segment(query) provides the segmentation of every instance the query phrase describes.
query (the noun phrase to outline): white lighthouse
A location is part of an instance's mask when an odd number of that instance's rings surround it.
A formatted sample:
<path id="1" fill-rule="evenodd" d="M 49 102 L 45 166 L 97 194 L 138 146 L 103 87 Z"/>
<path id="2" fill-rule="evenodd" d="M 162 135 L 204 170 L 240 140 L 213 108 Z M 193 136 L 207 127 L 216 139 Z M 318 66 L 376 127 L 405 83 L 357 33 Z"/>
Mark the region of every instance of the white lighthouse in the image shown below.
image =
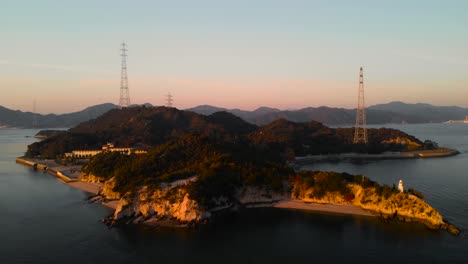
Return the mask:
<path id="1" fill-rule="evenodd" d="M 400 180 L 398 185 L 398 189 L 400 192 L 404 192 L 404 185 L 402 180 Z"/>

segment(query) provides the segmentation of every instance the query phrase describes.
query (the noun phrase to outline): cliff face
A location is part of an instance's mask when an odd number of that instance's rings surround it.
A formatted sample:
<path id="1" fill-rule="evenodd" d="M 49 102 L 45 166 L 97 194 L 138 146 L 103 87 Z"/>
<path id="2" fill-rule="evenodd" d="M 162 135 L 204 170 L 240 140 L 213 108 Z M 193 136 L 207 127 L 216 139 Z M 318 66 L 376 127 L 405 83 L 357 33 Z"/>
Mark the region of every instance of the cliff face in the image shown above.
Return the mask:
<path id="1" fill-rule="evenodd" d="M 174 191 L 170 194 L 166 191 L 161 191 L 149 192 L 147 188 L 145 187 L 133 195 L 129 194 L 121 199 L 113 216 L 114 221 L 131 217 L 139 221 L 148 221 L 166 218 L 179 221 L 184 223 L 201 221 L 211 216 L 209 213 L 202 210 L 196 201 L 190 199 L 185 191 L 178 189 Z"/>
<path id="2" fill-rule="evenodd" d="M 133 223 L 148 222 L 162 220 L 172 220 L 167 222 L 173 224 L 176 222 L 183 223 L 198 222 L 210 217 L 210 212 L 201 207 L 195 200 L 190 199 L 188 194 L 184 187 L 191 182 L 196 180 L 196 176 L 183 180 L 176 181 L 169 184 L 163 184 L 158 188 L 154 190 L 144 186 L 133 192 L 129 192 L 122 196 L 120 193 L 113 191 L 116 183 L 114 176 L 104 182 L 101 177 L 90 174 L 81 173 L 80 181 L 98 183 L 102 183 L 99 193 L 100 199 L 95 199 L 96 201 L 109 200 L 118 200 L 117 208 L 112 216 L 108 219 L 112 223 L 122 220 L 126 220 Z"/>
<path id="3" fill-rule="evenodd" d="M 350 204 L 358 206 L 372 213 L 380 216 L 384 218 L 395 218 L 399 220 L 410 222 L 420 222 L 431 228 L 440 228 L 445 229 L 446 225 L 441 214 L 426 202 L 413 195 L 405 193 L 399 193 L 393 194 L 386 198 L 377 194 L 374 187 L 363 188 L 362 186 L 355 184 L 347 184 L 347 185 L 352 194 L 342 195 L 338 192 L 328 192 L 322 197 L 318 198 L 313 195 L 314 191 L 313 187 L 306 190 L 302 190 L 299 194 L 293 197 L 308 202 L 342 204 Z"/>
<path id="4" fill-rule="evenodd" d="M 117 200 L 121 198 L 121 197 L 120 193 L 116 192 L 113 190 L 115 186 L 115 178 L 112 178 L 104 182 L 103 186 L 101 187 L 100 194 L 103 195 L 106 199 L 111 200 Z"/>
<path id="5" fill-rule="evenodd" d="M 175 222 L 183 223 L 198 222 L 210 217 L 210 213 L 206 211 L 195 201 L 190 199 L 186 191 L 182 188 L 172 188 L 152 190 L 145 186 L 133 193 L 126 193 L 119 201 L 116 209 L 111 220 L 115 222 L 120 220 L 131 219 L 133 223 L 158 221 L 159 220 L 171 220 Z M 104 184 L 101 194 L 105 196 L 107 199 L 116 198 L 115 194 L 112 190 L 112 179 Z"/>
<path id="6" fill-rule="evenodd" d="M 231 208 L 234 204 L 225 197 L 220 197 L 212 201 L 213 206 L 209 208 L 203 207 L 194 200 L 190 198 L 184 186 L 176 185 L 173 187 L 151 190 L 145 186 L 135 193 L 128 193 L 120 199 L 117 207 L 113 215 L 113 221 L 132 218 L 134 223 L 158 221 L 165 219 L 175 220 L 179 223 L 183 223 L 200 222 L 211 217 L 212 213 L 218 211 Z M 289 198 L 289 193 L 282 194 L 259 188 L 249 188 L 240 188 L 236 194 L 236 199 L 241 206 L 253 207 L 258 206 L 267 206 L 284 199 Z M 101 194 L 108 199 L 115 193 L 104 187 L 112 188 L 112 179 L 104 184 Z"/>
<path id="7" fill-rule="evenodd" d="M 364 209 L 385 217 L 392 216 L 404 221 L 412 221 L 421 222 L 432 228 L 442 228 L 445 223 L 441 214 L 427 203 L 423 200 L 411 194 L 403 193 L 394 194 L 386 199 L 376 194 L 375 189 L 373 188 L 363 188 L 357 185 L 351 185 L 350 187 L 353 191 L 355 195 L 354 204 Z"/>
<path id="8" fill-rule="evenodd" d="M 102 183 L 103 181 L 101 177 L 96 176 L 92 174 L 88 174 L 82 173 L 80 175 L 80 180 L 84 182 L 98 183 Z"/>
<path id="9" fill-rule="evenodd" d="M 203 207 L 196 201 L 190 198 L 185 188 L 187 185 L 196 180 L 195 176 L 188 179 L 173 182 L 169 184 L 162 184 L 158 189 L 151 189 L 145 186 L 134 192 L 129 192 L 122 196 L 113 190 L 116 180 L 112 178 L 104 182 L 98 194 L 106 200 L 118 200 L 117 208 L 113 214 L 109 219 L 111 223 L 115 223 L 119 221 L 125 221 L 129 223 L 160 222 L 167 224 L 173 225 L 177 222 L 179 224 L 185 224 L 195 222 L 200 222 L 211 217 L 212 213 L 218 211 L 233 207 L 234 203 L 225 197 L 219 197 L 213 200 L 210 208 Z M 263 206 L 267 206 L 290 197 L 289 192 L 279 193 L 269 190 L 261 188 L 248 187 L 239 189 L 236 193 L 235 199 L 239 205 L 248 207 Z M 82 175 L 81 180 L 88 182 L 94 182 L 103 183 L 99 177 L 92 175 Z"/>
<path id="10" fill-rule="evenodd" d="M 288 192 L 280 193 L 265 189 L 261 188 L 251 187 L 245 187 L 247 188 L 242 188 L 237 191 L 236 198 L 241 205 L 247 206 L 259 206 L 271 204 L 282 200 L 290 198 L 290 194 Z"/>
<path id="11" fill-rule="evenodd" d="M 438 229 L 446 229 L 455 234 L 459 232 L 455 227 L 445 222 L 441 214 L 423 200 L 413 195 L 406 193 L 377 193 L 376 187 L 364 187 L 355 183 L 345 184 L 349 192 L 343 195 L 338 191 L 330 191 L 317 195 L 318 191 L 311 187 L 304 188 L 304 185 L 292 185 L 292 187 L 285 183 L 284 190 L 292 190 L 281 193 L 262 188 L 250 187 L 239 188 L 235 194 L 234 200 L 223 197 L 214 198 L 209 208 L 201 205 L 190 197 L 186 189 L 187 185 L 197 180 L 196 176 L 187 179 L 173 182 L 169 184 L 162 184 L 159 188 L 151 189 L 146 186 L 142 187 L 135 191 L 129 192 L 122 196 L 113 190 L 116 180 L 112 178 L 103 183 L 99 194 L 109 200 L 119 200 L 117 207 L 113 215 L 108 219 L 112 223 L 123 221 L 130 223 L 147 223 L 151 222 L 164 223 L 172 225 L 177 224 L 199 223 L 211 217 L 213 212 L 223 210 L 237 205 L 249 207 L 269 206 L 279 201 L 291 198 L 299 199 L 306 202 L 321 203 L 343 204 L 354 205 L 381 217 L 385 219 L 395 219 L 408 222 L 420 222 L 431 228 Z M 87 175 L 81 178 L 85 181 L 99 182 L 99 178 L 92 175 Z"/>

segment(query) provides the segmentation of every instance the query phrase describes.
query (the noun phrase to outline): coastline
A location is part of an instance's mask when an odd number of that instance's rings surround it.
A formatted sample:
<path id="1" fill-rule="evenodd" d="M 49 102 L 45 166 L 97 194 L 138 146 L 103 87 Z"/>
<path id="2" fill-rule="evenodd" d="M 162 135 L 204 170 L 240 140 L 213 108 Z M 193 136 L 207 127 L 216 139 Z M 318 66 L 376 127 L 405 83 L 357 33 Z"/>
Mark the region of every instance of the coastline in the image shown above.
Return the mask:
<path id="1" fill-rule="evenodd" d="M 61 181 L 65 184 L 71 187 L 81 190 L 90 194 L 95 195 L 93 196 L 99 195 L 100 188 L 101 188 L 103 184 L 101 183 L 96 183 L 80 181 L 66 182 Z M 117 200 L 111 200 L 109 201 L 104 201 L 98 202 L 101 204 L 107 207 L 115 210 L 117 207 L 119 201 Z"/>
<path id="2" fill-rule="evenodd" d="M 350 161 L 358 161 L 381 160 L 404 159 L 438 158 L 454 156 L 460 154 L 460 152 L 456 150 L 447 148 L 439 148 L 432 150 L 425 150 L 402 152 L 387 152 L 379 154 L 372 154 L 350 153 L 338 154 L 316 155 L 310 155 L 302 157 L 295 157 L 293 164 L 298 166 L 311 164 L 317 162 L 327 162 Z"/>
<path id="3" fill-rule="evenodd" d="M 100 191 L 103 184 L 90 182 L 81 181 L 79 175 L 79 170 L 75 171 L 73 176 L 77 176 L 72 179 L 68 178 L 71 176 L 57 169 L 62 168 L 71 168 L 68 166 L 64 166 L 57 164 L 53 161 L 50 161 L 38 163 L 37 160 L 33 161 L 25 158 L 17 158 L 15 162 L 33 167 L 36 170 L 41 170 L 56 177 L 65 184 L 69 186 L 91 194 L 89 201 L 97 202 L 116 211 L 119 206 L 119 200 L 106 200 L 104 196 L 100 195 Z M 302 210 L 345 215 L 354 215 L 370 217 L 383 217 L 383 219 L 395 219 L 395 214 L 382 214 L 382 212 L 374 214 L 357 205 L 349 204 L 322 203 L 305 201 L 299 199 L 287 198 L 289 199 L 279 200 L 270 203 L 252 204 L 247 207 L 267 207 L 285 209 Z M 444 229 L 455 235 L 460 234 L 460 230 L 452 224 L 445 222 L 439 226 L 432 226 L 428 224 L 426 220 L 413 217 L 399 217 L 403 219 L 396 218 L 401 221 L 406 222 L 420 222 L 433 229 Z M 47 167 L 52 165 L 57 165 L 54 167 Z"/>
<path id="4" fill-rule="evenodd" d="M 324 212 L 337 214 L 358 215 L 363 216 L 376 217 L 376 215 L 366 211 L 359 207 L 354 205 L 337 204 L 325 203 L 319 203 L 307 202 L 297 199 L 292 199 L 288 200 L 281 201 L 271 206 L 274 208 L 290 209 L 294 209 L 310 211 Z"/>
<path id="5" fill-rule="evenodd" d="M 74 188 L 79 189 L 92 195 L 99 195 L 99 191 L 103 184 L 101 183 L 84 182 L 79 180 L 78 173 L 72 178 L 71 175 L 66 174 L 63 169 L 68 167 L 56 164 L 54 161 L 40 162 L 22 157 L 21 157 L 16 159 L 16 162 L 22 164 L 32 167 L 39 170 L 43 170 L 56 177 L 65 184 Z M 376 217 L 372 214 L 355 205 L 348 205 L 305 202 L 298 199 L 288 199 L 265 205 L 260 206 L 263 207 L 268 207 L 284 209 L 293 209 L 341 214 L 368 216 Z M 100 202 L 105 206 L 115 210 L 118 204 L 118 200 L 113 200 Z"/>
<path id="6" fill-rule="evenodd" d="M 80 181 L 79 176 L 79 169 L 75 167 L 71 169 L 69 166 L 65 166 L 57 164 L 53 161 L 48 161 L 39 163 L 35 160 L 28 159 L 23 157 L 16 158 L 17 163 L 29 166 L 34 169 L 41 170 L 49 174 L 58 178 L 64 184 L 69 186 L 83 191 L 95 196 L 99 194 L 100 189 L 103 184 L 101 183 L 96 183 Z M 113 200 L 109 201 L 104 201 L 100 203 L 105 206 L 115 210 L 117 208 L 118 200 Z M 67 170 L 70 171 L 70 170 L 75 171 L 72 173 L 66 172 Z"/>
<path id="7" fill-rule="evenodd" d="M 82 165 L 68 166 L 58 164 L 53 160 L 40 160 L 40 162 L 36 159 L 30 159 L 23 157 L 16 158 L 16 163 L 18 163 L 32 167 L 33 169 L 43 171 L 47 173 L 60 179 L 65 182 L 73 182 L 79 180 L 79 173 Z"/>

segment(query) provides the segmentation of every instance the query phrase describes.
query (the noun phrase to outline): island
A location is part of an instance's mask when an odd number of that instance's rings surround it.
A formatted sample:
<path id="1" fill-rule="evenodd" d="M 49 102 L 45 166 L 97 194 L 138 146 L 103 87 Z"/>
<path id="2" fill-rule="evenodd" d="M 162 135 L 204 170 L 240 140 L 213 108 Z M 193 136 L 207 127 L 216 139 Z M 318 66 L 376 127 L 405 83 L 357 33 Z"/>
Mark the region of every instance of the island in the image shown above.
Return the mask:
<path id="1" fill-rule="evenodd" d="M 318 122 L 297 123 L 281 119 L 260 127 L 246 122 L 228 112 L 219 112 L 206 116 L 173 108 L 143 106 L 111 110 L 98 118 L 83 123 L 73 128 L 30 145 L 24 157 L 17 161 L 47 170 L 57 165 L 39 166 L 46 159 L 60 166 L 81 166 L 72 172 L 73 177 L 66 177 L 72 186 L 83 184 L 97 196 L 90 198 L 115 208 L 115 212 L 104 221 L 109 225 L 139 223 L 184 226 L 190 226 L 211 221 L 224 212 L 249 207 L 268 206 L 282 208 L 291 208 L 377 216 L 383 219 L 418 222 L 434 229 L 445 229 L 455 234 L 459 233 L 458 229 L 445 221 L 441 214 L 424 201 L 421 193 L 411 189 L 406 190 L 379 184 L 361 175 L 350 175 L 345 173 L 301 171 L 296 169 L 298 157 L 355 153 L 361 155 L 377 155 L 390 152 L 445 151 L 395 129 L 368 129 L 369 144 L 352 144 L 353 128 L 330 128 Z M 54 169 L 54 173 L 64 175 L 61 171 Z"/>

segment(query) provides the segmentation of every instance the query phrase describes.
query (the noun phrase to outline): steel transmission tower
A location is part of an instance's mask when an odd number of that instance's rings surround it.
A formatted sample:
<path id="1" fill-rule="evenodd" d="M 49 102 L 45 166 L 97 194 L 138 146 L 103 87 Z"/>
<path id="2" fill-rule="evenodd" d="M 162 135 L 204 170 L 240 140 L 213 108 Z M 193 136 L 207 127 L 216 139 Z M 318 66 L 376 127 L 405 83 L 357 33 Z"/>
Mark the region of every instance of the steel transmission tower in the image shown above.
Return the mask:
<path id="1" fill-rule="evenodd" d="M 166 95 L 166 106 L 169 107 L 173 107 L 173 97 L 170 92 Z"/>
<path id="2" fill-rule="evenodd" d="M 358 100 L 358 104 L 356 112 L 356 118 L 355 133 L 353 143 L 356 144 L 367 144 L 368 142 L 366 123 L 365 103 L 364 96 L 364 84 L 363 69 L 361 66 L 360 71 L 359 85 Z"/>
<path id="3" fill-rule="evenodd" d="M 128 85 L 127 69 L 127 65 L 126 60 L 127 56 L 126 51 L 127 51 L 125 42 L 124 41 L 121 45 L 121 55 L 122 59 L 121 70 L 121 74 L 120 93 L 119 106 L 122 107 L 127 107 L 130 105 L 130 101 Z"/>
<path id="4" fill-rule="evenodd" d="M 38 126 L 37 116 L 36 109 L 36 100 L 34 100 L 33 103 L 33 117 L 32 126 L 33 128 L 37 128 Z"/>

